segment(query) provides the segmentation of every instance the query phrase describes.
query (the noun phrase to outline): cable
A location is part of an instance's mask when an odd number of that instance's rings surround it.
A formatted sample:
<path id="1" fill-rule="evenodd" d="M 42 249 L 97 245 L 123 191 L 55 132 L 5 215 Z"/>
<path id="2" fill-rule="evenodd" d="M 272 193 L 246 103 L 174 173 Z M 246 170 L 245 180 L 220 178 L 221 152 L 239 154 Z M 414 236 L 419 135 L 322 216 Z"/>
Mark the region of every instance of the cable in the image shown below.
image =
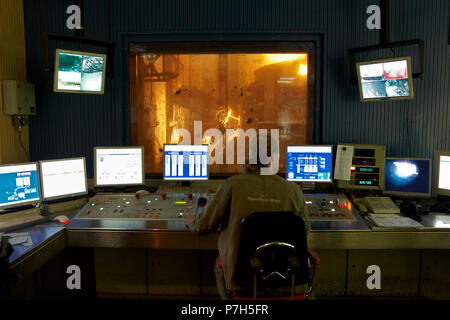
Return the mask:
<path id="1" fill-rule="evenodd" d="M 18 130 L 19 132 L 19 143 L 22 148 L 27 156 L 28 160 L 29 160 L 30 157 L 29 153 L 22 142 L 21 136 L 22 130 L 22 126 L 19 126 Z"/>

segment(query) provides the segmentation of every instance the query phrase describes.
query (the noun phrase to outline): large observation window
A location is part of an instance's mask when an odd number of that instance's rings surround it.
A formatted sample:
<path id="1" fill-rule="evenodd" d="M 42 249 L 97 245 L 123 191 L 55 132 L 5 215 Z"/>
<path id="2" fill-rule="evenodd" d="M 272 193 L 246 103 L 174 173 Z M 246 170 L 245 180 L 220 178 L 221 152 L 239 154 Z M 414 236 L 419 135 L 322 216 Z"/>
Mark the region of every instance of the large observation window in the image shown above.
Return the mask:
<path id="1" fill-rule="evenodd" d="M 179 133 L 184 129 L 190 133 L 192 145 L 195 135 L 201 135 L 201 143 L 210 144 L 210 154 L 215 156 L 218 148 L 222 148 L 223 164 L 214 163 L 210 165 L 210 176 L 229 175 L 240 171 L 236 149 L 234 153 L 235 159 L 234 164 L 226 164 L 226 143 L 218 144 L 217 137 L 206 134 L 208 129 L 218 129 L 225 137 L 226 129 L 234 129 L 238 136 L 238 129 L 246 130 L 279 129 L 279 147 L 280 154 L 279 173 L 286 172 L 286 145 L 300 145 L 313 143 L 315 67 L 314 62 L 314 47 L 312 43 L 297 43 L 205 44 L 201 45 L 189 44 L 134 44 L 130 46 L 129 68 L 130 72 L 130 94 L 131 144 L 145 146 L 145 166 L 147 175 L 162 176 L 164 164 L 163 145 L 180 143 L 185 137 Z"/>

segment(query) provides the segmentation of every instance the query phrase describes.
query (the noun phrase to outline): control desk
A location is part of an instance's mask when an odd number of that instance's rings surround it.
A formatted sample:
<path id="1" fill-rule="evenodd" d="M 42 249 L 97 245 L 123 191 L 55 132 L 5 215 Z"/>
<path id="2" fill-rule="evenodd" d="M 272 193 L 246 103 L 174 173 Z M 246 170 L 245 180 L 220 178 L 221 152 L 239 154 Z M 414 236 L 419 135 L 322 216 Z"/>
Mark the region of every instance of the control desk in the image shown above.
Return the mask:
<path id="1" fill-rule="evenodd" d="M 106 219 L 129 220 L 182 220 L 193 214 L 199 214 L 203 212 L 215 194 L 198 193 L 194 193 L 132 194 L 100 193 L 93 196 L 80 211 L 74 219 Z M 312 221 L 353 221 L 352 206 L 350 202 L 344 194 L 306 194 L 305 199 L 308 210 L 309 219 Z"/>

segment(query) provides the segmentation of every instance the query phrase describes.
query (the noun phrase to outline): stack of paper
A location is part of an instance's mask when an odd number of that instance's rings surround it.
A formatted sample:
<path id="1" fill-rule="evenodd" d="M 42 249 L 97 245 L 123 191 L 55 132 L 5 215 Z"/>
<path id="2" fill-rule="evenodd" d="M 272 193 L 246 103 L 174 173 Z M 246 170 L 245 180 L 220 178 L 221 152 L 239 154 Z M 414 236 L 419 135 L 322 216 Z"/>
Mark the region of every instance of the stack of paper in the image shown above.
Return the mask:
<path id="1" fill-rule="evenodd" d="M 14 246 L 15 245 L 32 246 L 33 244 L 30 234 L 27 232 L 23 233 L 15 233 L 3 234 L 4 237 L 8 237 L 9 239 L 9 243 Z"/>
<path id="2" fill-rule="evenodd" d="M 422 229 L 423 227 L 421 224 L 412 219 L 395 214 L 368 214 L 368 218 L 374 225 L 378 227 L 391 228 L 413 228 Z"/>

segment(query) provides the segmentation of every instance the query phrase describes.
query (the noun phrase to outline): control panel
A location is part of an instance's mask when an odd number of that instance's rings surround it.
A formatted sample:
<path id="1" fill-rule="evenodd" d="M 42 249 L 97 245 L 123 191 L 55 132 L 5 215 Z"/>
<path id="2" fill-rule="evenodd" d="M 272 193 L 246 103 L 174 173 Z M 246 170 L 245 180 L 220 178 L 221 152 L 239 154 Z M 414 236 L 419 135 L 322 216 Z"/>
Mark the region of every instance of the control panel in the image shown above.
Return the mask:
<path id="1" fill-rule="evenodd" d="M 353 146 L 354 150 L 350 175 L 350 181 L 340 180 L 335 181 L 338 188 L 345 189 L 378 190 L 384 190 L 385 155 L 385 146 L 375 145 L 344 144 L 343 144 L 339 145 L 344 145 Z"/>
<path id="2" fill-rule="evenodd" d="M 308 217 L 310 221 L 341 221 L 345 220 L 350 221 L 355 220 L 355 219 L 352 213 L 352 204 L 344 194 L 305 194 L 305 200 L 308 210 Z"/>
<path id="3" fill-rule="evenodd" d="M 91 198 L 85 206 L 80 211 L 74 219 L 94 219 L 143 220 L 177 220 L 184 219 L 193 214 L 199 214 L 203 212 L 214 195 L 212 194 L 180 194 L 176 193 L 166 194 L 159 194 L 137 193 L 135 194 L 98 194 Z"/>

